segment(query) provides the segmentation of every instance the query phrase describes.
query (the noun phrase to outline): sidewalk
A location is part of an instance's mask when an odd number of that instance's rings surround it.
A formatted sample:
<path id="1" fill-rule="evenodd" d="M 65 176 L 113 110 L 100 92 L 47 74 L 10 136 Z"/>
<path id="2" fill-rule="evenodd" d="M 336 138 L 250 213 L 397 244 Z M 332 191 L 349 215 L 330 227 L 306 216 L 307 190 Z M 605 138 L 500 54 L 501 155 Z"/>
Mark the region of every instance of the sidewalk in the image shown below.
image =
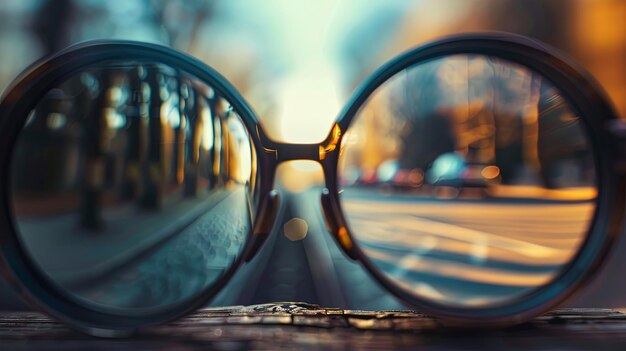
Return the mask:
<path id="1" fill-rule="evenodd" d="M 557 189 L 550 189 L 538 186 L 528 185 L 496 185 L 489 188 L 488 191 L 489 195 L 498 198 L 527 199 L 535 199 L 561 201 L 589 201 L 594 200 L 597 196 L 597 189 L 593 187 L 577 187 Z"/>
<path id="2" fill-rule="evenodd" d="M 101 231 L 91 231 L 80 227 L 76 215 L 61 215 L 38 220 L 24 220 L 18 223 L 21 236 L 30 252 L 42 269 L 58 283 L 65 285 L 70 285 L 105 274 L 123 266 L 137 256 L 156 247 L 174 236 L 229 196 L 244 190 L 238 189 L 233 191 L 217 191 L 204 198 L 196 198 L 182 199 L 177 202 L 172 201 L 163 210 L 153 212 L 140 210 L 133 207 L 105 210 L 103 214 L 105 226 Z"/>

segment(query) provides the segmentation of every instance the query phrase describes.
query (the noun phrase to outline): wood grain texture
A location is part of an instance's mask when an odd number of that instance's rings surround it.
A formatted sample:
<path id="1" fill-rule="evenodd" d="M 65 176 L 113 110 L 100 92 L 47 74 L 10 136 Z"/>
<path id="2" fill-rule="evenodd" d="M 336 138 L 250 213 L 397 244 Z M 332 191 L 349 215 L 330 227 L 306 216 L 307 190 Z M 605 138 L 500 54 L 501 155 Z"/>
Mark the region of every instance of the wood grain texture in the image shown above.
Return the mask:
<path id="1" fill-rule="evenodd" d="M 626 350 L 626 314 L 609 309 L 561 309 L 537 318 L 526 324 L 506 329 L 473 330 L 444 328 L 436 320 L 422 314 L 410 311 L 362 311 L 331 309 L 303 303 L 278 303 L 252 306 L 240 306 L 202 310 L 175 322 L 147 330 L 130 339 L 99 339 L 80 334 L 45 316 L 34 312 L 0 312 L 0 351 L 25 350 L 203 350 L 207 349 L 228 350 L 305 349 L 413 349 L 436 350 L 471 349 L 490 350 Z"/>

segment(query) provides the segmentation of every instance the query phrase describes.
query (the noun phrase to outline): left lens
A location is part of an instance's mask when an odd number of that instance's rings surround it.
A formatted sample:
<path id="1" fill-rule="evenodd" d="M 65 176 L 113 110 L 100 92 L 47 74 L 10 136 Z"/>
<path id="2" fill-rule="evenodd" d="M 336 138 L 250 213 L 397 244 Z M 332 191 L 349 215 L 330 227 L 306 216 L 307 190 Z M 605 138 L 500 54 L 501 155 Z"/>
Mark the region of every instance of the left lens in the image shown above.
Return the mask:
<path id="1" fill-rule="evenodd" d="M 586 240 L 597 208 L 598 170 L 588 129 L 574 106 L 547 77 L 517 63 L 496 57 L 477 54 L 457 54 L 423 61 L 401 70 L 375 89 L 355 116 L 343 141 L 340 159 L 341 205 L 353 237 L 371 264 L 387 282 L 407 295 L 446 307 L 493 307 L 511 303 L 553 282 L 573 261 Z"/>
<path id="2" fill-rule="evenodd" d="M 215 287 L 239 259 L 249 232 L 251 216 L 249 212 L 255 181 L 252 145 L 244 124 L 237 112 L 214 88 L 192 74 L 150 59 L 125 60 L 117 59 L 81 67 L 49 86 L 35 104 L 26 109 L 29 116 L 10 116 L 27 120 L 16 139 L 10 169 L 10 202 L 17 237 L 27 255 L 44 276 L 67 295 L 90 307 L 124 313 L 158 310 L 178 304 Z"/>

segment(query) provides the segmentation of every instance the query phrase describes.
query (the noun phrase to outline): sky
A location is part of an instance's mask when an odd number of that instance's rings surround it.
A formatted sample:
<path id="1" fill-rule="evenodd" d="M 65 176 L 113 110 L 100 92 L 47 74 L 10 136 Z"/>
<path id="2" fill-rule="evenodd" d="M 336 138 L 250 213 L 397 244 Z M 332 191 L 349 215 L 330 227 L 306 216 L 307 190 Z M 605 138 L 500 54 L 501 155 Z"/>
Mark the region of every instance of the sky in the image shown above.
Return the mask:
<path id="1" fill-rule="evenodd" d="M 346 46 L 355 41 L 355 33 L 362 33 L 357 41 L 379 41 L 383 43 L 386 35 L 402 21 L 404 10 L 411 4 L 405 1 L 387 2 L 338 1 L 324 0 L 312 2 L 298 2 L 285 0 L 257 1 L 247 2 L 223 2 L 218 4 L 216 19 L 205 32 L 220 36 L 225 50 L 241 47 L 250 57 L 252 87 L 244 93 L 267 126 L 268 132 L 275 138 L 293 142 L 317 142 L 325 137 L 352 89 L 348 76 L 352 62 L 346 58 Z M 235 67 L 226 71 L 239 69 Z"/>

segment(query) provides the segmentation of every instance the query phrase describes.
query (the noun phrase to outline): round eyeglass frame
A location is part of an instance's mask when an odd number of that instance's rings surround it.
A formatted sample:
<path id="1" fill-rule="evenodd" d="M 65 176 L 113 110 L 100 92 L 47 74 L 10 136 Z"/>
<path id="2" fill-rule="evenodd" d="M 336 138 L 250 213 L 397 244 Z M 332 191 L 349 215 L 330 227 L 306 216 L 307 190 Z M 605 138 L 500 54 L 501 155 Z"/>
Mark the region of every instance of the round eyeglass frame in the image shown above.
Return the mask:
<path id="1" fill-rule="evenodd" d="M 436 41 L 399 55 L 384 65 L 369 77 L 360 87 L 342 112 L 337 122 L 345 131 L 371 95 L 384 83 L 402 70 L 435 59 L 454 55 L 475 54 L 506 60 L 527 68 L 550 81 L 564 97 L 574 112 L 580 117 L 593 153 L 596 169 L 598 191 L 595 212 L 584 241 L 575 256 L 568 262 L 551 282 L 522 295 L 513 302 L 507 301 L 489 306 L 449 306 L 415 296 L 393 283 L 391 279 L 377 269 L 364 252 L 355 243 L 352 253 L 385 288 L 419 311 L 439 318 L 445 324 L 462 327 L 508 326 L 522 322 L 547 311 L 569 297 L 594 275 L 605 261 L 615 240 L 619 235 L 623 222 L 625 182 L 620 164 L 625 157 L 618 151 L 622 149 L 619 139 L 611 131 L 610 125 L 618 118 L 605 94 L 588 72 L 556 50 L 544 44 L 525 37 L 506 33 L 482 33 L 459 35 Z M 338 226 L 346 227 L 351 241 L 352 236 L 343 212 L 338 194 L 340 190 L 336 181 L 328 183 L 328 174 L 327 182 L 330 186 L 326 196 L 332 198 L 329 202 L 336 206 L 335 215 L 339 217 Z M 338 156 L 334 154 L 330 174 L 338 174 Z"/>
<path id="2" fill-rule="evenodd" d="M 82 332 L 99 336 L 117 337 L 129 335 L 141 328 L 170 321 L 185 315 L 209 302 L 230 279 L 240 265 L 252 259 L 271 231 L 280 202 L 278 192 L 273 189 L 276 169 L 281 162 L 293 160 L 314 160 L 322 165 L 326 186 L 321 195 L 321 204 L 329 231 L 347 256 L 362 263 L 375 279 L 390 292 L 413 308 L 441 319 L 442 323 L 457 326 L 503 326 L 519 323 L 548 310 L 567 298 L 599 270 L 622 227 L 626 185 L 623 168 L 617 166 L 626 158 L 620 154 L 621 143 L 608 126 L 618 118 L 604 93 L 586 71 L 553 49 L 527 38 L 505 33 L 480 33 L 459 35 L 439 40 L 401 54 L 378 69 L 358 88 L 345 106 L 325 140 L 315 144 L 295 144 L 275 142 L 266 136 L 254 112 L 231 84 L 216 71 L 193 57 L 160 45 L 123 41 L 91 42 L 72 47 L 34 65 L 19 76 L 7 90 L 0 105 L 0 229 L 0 272 L 14 286 L 25 300 Z M 548 79 L 562 94 L 581 118 L 593 150 L 597 174 L 598 189 L 597 204 L 589 232 L 577 253 L 550 284 L 535 289 L 512 302 L 486 307 L 450 307 L 414 296 L 396 285 L 374 266 L 355 241 L 342 211 L 339 197 L 338 168 L 341 142 L 353 119 L 374 91 L 397 73 L 411 66 L 434 59 L 457 54 L 477 54 L 501 58 L 524 66 Z M 84 67 L 121 59 L 156 62 L 182 70 L 212 87 L 218 95 L 228 101 L 244 123 L 256 152 L 257 170 L 260 176 L 259 199 L 251 230 L 241 255 L 214 284 L 193 297 L 151 313 L 117 314 L 90 308 L 65 292 L 40 271 L 20 243 L 11 212 L 10 195 L 10 167 L 14 145 L 30 111 L 50 88 Z"/>

